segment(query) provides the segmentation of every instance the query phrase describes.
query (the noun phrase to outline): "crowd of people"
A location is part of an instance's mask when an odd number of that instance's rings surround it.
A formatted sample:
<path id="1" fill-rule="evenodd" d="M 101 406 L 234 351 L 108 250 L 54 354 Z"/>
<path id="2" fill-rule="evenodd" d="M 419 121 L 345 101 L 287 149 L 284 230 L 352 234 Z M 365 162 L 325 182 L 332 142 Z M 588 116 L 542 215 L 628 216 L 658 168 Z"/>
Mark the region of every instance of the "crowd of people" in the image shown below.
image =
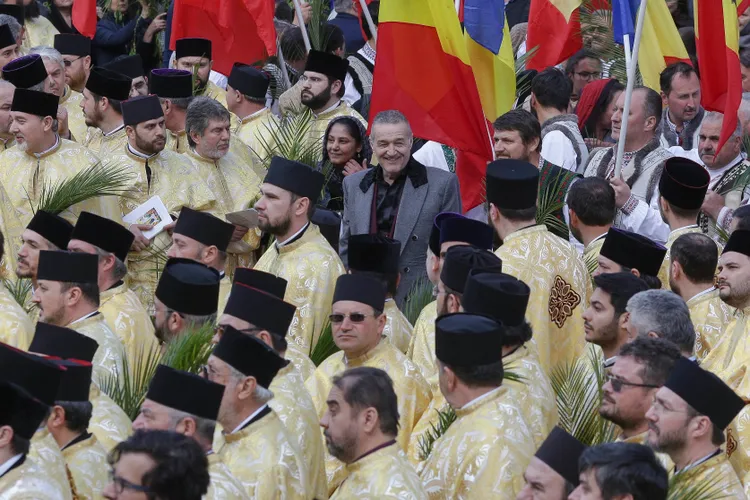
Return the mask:
<path id="1" fill-rule="evenodd" d="M 408 117 L 395 108 L 370 114 L 376 39 L 351 0 L 336 0 L 322 49 L 305 51 L 303 32 L 313 6 L 303 2 L 299 20 L 286 2 L 277 3 L 275 18 L 281 54 L 257 65 L 235 64 L 226 76 L 213 70 L 213 56 L 223 49 L 204 38 L 177 38 L 174 53 L 159 54 L 159 33 L 169 28 L 172 9 L 158 15 L 153 2 L 114 0 L 102 14 L 93 40 L 79 34 L 71 22 L 72 0 L 0 2 L 0 395 L 0 499 L 381 499 L 662 500 L 667 498 L 742 499 L 750 495 L 750 187 L 744 139 L 750 117 L 750 101 L 742 102 L 737 128 L 719 149 L 724 115 L 703 109 L 698 63 L 675 62 L 662 70 L 659 90 L 636 85 L 625 117 L 625 83 L 609 77 L 595 46 L 584 48 L 558 67 L 524 73 L 531 85 L 492 125 L 494 156 L 483 179 L 485 203 L 463 207 L 454 149 L 414 136 Z M 505 13 L 514 28 L 528 17 L 528 0 L 509 0 Z M 692 10 L 668 0 L 678 26 Z M 368 15 L 377 27 L 380 1 L 369 2 Z M 625 149 L 621 171 L 615 172 L 619 142 Z"/>

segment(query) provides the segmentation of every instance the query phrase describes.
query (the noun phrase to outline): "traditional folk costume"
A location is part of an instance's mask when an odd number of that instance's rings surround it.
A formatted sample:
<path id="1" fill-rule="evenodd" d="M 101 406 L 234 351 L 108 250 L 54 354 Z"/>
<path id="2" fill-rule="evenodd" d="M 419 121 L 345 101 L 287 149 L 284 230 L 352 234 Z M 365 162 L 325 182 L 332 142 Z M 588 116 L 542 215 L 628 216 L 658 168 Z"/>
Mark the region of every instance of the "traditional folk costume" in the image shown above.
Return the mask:
<path id="1" fill-rule="evenodd" d="M 660 145 L 665 149 L 670 147 L 679 146 L 688 151 L 699 148 L 699 133 L 705 114 L 705 109 L 700 106 L 698 111 L 693 119 L 683 123 L 683 128 L 681 132 L 677 131 L 676 126 L 669 117 L 669 109 L 665 108 L 662 113 L 662 117 L 657 130 L 657 135 Z"/>
<path id="2" fill-rule="evenodd" d="M 748 195 L 747 185 L 742 183 L 746 171 L 750 163 L 739 154 L 736 158 L 729 162 L 726 166 L 715 169 L 707 167 L 711 180 L 710 189 L 726 198 L 726 206 L 722 208 L 715 223 L 711 221 L 709 216 L 703 212 L 699 213 L 698 223 L 705 234 L 707 234 L 716 240 L 720 239 L 714 224 L 725 231 L 729 230 L 734 209 L 742 202 L 746 202 Z"/>
<path id="3" fill-rule="evenodd" d="M 540 155 L 547 162 L 569 171 L 582 173 L 589 157 L 588 147 L 584 141 L 578 126 L 578 117 L 574 114 L 563 114 L 549 119 L 542 124 L 541 132 L 542 144 Z"/>

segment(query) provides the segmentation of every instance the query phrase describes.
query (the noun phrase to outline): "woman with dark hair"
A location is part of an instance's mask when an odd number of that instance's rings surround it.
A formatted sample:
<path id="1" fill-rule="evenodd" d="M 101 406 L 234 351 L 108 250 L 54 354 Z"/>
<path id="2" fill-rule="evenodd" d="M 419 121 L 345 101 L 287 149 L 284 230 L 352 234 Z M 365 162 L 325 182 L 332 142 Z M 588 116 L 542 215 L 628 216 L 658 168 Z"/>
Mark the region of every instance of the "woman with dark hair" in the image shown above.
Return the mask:
<path id="1" fill-rule="evenodd" d="M 326 177 L 325 195 L 320 205 L 335 211 L 342 211 L 344 206 L 342 185 L 344 177 L 370 167 L 369 163 L 372 156 L 372 150 L 364 126 L 357 120 L 347 116 L 342 116 L 331 121 L 326 130 L 323 140 L 323 158 L 321 164 L 321 168 Z"/>
<path id="2" fill-rule="evenodd" d="M 618 81 L 614 79 L 602 79 L 590 83 L 584 87 L 576 109 L 579 128 L 589 149 L 609 145 L 615 142 L 610 135 L 611 129 L 611 119 L 617 99 L 624 90 L 624 86 Z"/>

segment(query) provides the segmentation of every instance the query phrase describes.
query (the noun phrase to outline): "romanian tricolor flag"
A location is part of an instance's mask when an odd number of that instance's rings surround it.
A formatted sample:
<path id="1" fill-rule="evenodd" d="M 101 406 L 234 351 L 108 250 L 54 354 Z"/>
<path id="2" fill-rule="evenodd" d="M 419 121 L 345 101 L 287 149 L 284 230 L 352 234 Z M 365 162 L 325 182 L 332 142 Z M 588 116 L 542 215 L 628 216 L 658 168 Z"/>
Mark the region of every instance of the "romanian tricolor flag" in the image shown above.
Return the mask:
<path id="1" fill-rule="evenodd" d="M 382 0 L 380 6 L 377 49 L 378 59 L 374 72 L 373 90 L 371 100 L 371 116 L 386 109 L 398 109 L 406 115 L 416 136 L 441 143 L 459 150 L 463 154 L 457 169 L 465 210 L 478 205 L 482 195 L 482 183 L 486 162 L 492 158 L 492 148 L 488 128 L 471 65 L 471 60 L 454 5 L 453 0 Z"/>
<path id="2" fill-rule="evenodd" d="M 695 0 L 694 6 L 697 55 L 700 62 L 702 105 L 708 110 L 725 113 L 718 147 L 718 151 L 735 130 L 738 117 L 737 113 L 742 97 L 742 90 L 739 57 L 739 36 L 737 6 L 733 0 Z"/>
<path id="3" fill-rule="evenodd" d="M 537 51 L 530 57 L 526 64 L 527 69 L 533 69 L 542 70 L 547 67 L 556 65 L 568 58 L 582 47 L 580 31 L 579 8 L 582 2 L 581 0 L 531 0 L 529 15 L 526 46 L 528 51 L 538 46 Z"/>

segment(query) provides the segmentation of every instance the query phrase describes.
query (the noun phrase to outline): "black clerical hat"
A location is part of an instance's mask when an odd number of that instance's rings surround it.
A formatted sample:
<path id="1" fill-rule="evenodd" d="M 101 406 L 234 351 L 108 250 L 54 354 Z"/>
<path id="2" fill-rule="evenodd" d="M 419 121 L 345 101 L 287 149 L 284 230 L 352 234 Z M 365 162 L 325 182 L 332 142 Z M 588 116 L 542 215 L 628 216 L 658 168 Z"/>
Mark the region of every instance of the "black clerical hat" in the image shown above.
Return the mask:
<path id="1" fill-rule="evenodd" d="M 59 97 L 53 94 L 25 89 L 17 87 L 14 91 L 11 107 L 11 111 L 26 113 L 43 117 L 49 116 L 55 119 L 57 118 L 57 114 Z"/>
<path id="2" fill-rule="evenodd" d="M 75 239 L 83 241 L 95 246 L 107 252 L 112 253 L 124 263 L 135 236 L 125 227 L 112 220 L 85 211 L 80 214 L 72 233 L 70 239 Z"/>
<path id="3" fill-rule="evenodd" d="M 25 22 L 25 13 L 24 6 L 20 4 L 17 5 L 13 4 L 0 4 L 0 14 L 8 15 L 16 19 L 21 26 L 24 26 Z"/>
<path id="4" fill-rule="evenodd" d="M 68 243 L 71 237 L 74 227 L 71 223 L 61 217 L 42 210 L 38 210 L 27 226 L 27 229 L 35 232 L 60 249 L 67 249 Z"/>
<path id="5" fill-rule="evenodd" d="M 93 367 L 90 362 L 75 360 L 55 360 L 50 360 L 56 365 L 64 369 L 58 389 L 55 397 L 55 401 L 84 402 L 89 401 L 89 395 L 91 384 Z"/>
<path id="6" fill-rule="evenodd" d="M 184 206 L 181 210 L 174 229 L 174 234 L 179 234 L 193 239 L 206 246 L 216 246 L 219 251 L 225 252 L 230 242 L 234 229 L 233 225 L 214 216 L 205 212 L 200 212 Z"/>
<path id="7" fill-rule="evenodd" d="M 294 317 L 296 307 L 269 293 L 236 282 L 232 287 L 225 309 L 224 313 L 238 318 L 248 322 L 253 326 L 285 337 Z"/>
<path id="8" fill-rule="evenodd" d="M 244 334 L 227 325 L 219 342 L 214 349 L 212 355 L 222 360 L 246 376 L 254 376 L 261 387 L 268 388 L 279 370 L 289 363 L 281 357 L 261 340 L 250 335 Z"/>
<path id="9" fill-rule="evenodd" d="M 35 398 L 49 406 L 54 405 L 55 399 L 62 376 L 62 369 L 50 361 L 38 356 L 20 350 L 0 342 L 0 380 L 5 380 L 21 386 Z"/>
<path id="10" fill-rule="evenodd" d="M 234 273 L 233 284 L 241 284 L 263 291 L 283 300 L 287 286 L 287 282 L 284 278 L 278 277 L 270 273 L 249 268 L 236 268 Z"/>
<path id="11" fill-rule="evenodd" d="M 74 359 L 91 362 L 98 348 L 98 342 L 93 339 L 68 328 L 58 326 L 38 321 L 35 328 L 35 334 L 29 347 L 28 352 L 65 359 Z"/>
<path id="12" fill-rule="evenodd" d="M 490 250 L 492 249 L 494 233 L 492 227 L 485 223 L 465 217 L 451 217 L 441 222 L 439 233 L 440 233 L 440 244 L 447 242 L 461 242 L 473 245 L 479 248 Z"/>
<path id="13" fill-rule="evenodd" d="M 338 253 L 341 222 L 341 216 L 335 212 L 331 210 L 316 207 L 310 220 L 314 224 L 318 226 L 321 233 L 331 246 Z"/>
<path id="14" fill-rule="evenodd" d="M 399 260 L 401 245 L 399 241 L 383 236 L 375 234 L 350 235 L 348 250 L 348 262 L 350 270 L 355 271 L 374 272 L 389 276 L 398 275 Z"/>
<path id="15" fill-rule="evenodd" d="M 233 66 L 227 82 L 229 87 L 230 86 L 244 95 L 258 99 L 265 99 L 270 82 L 270 78 L 266 72 L 245 64 L 239 63 L 235 63 Z"/>
<path id="16" fill-rule="evenodd" d="M 0 408 L 0 426 L 10 426 L 16 435 L 24 439 L 31 440 L 46 416 L 49 406 L 41 402 L 20 386 L 6 380 L 0 380 L 0 400 L 2 404 Z"/>
<path id="17" fill-rule="evenodd" d="M 487 166 L 486 179 L 487 200 L 499 208 L 517 210 L 530 208 L 535 206 L 537 201 L 539 178 L 539 172 L 537 168 L 525 161 L 509 159 L 494 160 Z"/>
<path id="18" fill-rule="evenodd" d="M 131 80 L 137 78 L 145 76 L 142 59 L 139 54 L 132 54 L 134 55 L 121 56 L 106 64 L 103 67 L 129 77 Z"/>
<path id="19" fill-rule="evenodd" d="M 212 44 L 211 40 L 203 38 L 182 38 L 175 41 L 175 58 L 178 59 L 184 57 L 202 57 L 212 59 Z"/>
<path id="20" fill-rule="evenodd" d="M 729 252 L 735 252 L 750 256 L 750 230 L 744 230 L 736 229 L 730 236 L 723 250 L 722 254 Z"/>
<path id="21" fill-rule="evenodd" d="M 450 218 L 464 218 L 464 216 L 458 213 L 450 212 L 441 212 L 435 216 L 429 239 L 428 246 L 435 256 L 440 256 L 441 242 L 441 230 L 442 222 Z"/>
<path id="22" fill-rule="evenodd" d="M 631 269 L 636 269 L 642 274 L 653 276 L 657 276 L 667 250 L 666 248 L 644 236 L 612 227 L 609 230 L 601 248 L 600 254 L 621 266 Z"/>
<path id="23" fill-rule="evenodd" d="M 18 44 L 12 33 L 8 25 L 0 25 L 0 48 L 7 47 Z"/>
<path id="24" fill-rule="evenodd" d="M 191 373 L 174 369 L 165 365 L 158 365 L 145 398 L 178 411 L 186 413 L 197 417 L 215 421 L 218 416 L 220 406 L 224 391 L 224 386 Z"/>
<path id="25" fill-rule="evenodd" d="M 472 269 L 489 269 L 500 273 L 502 269 L 502 260 L 490 251 L 472 246 L 468 245 L 461 245 L 449 248 L 445 256 L 440 276 L 440 281 L 447 287 L 456 292 L 463 293 L 467 279 Z"/>
<path id="26" fill-rule="evenodd" d="M 63 55 L 71 55 L 83 57 L 91 55 L 91 39 L 79 34 L 66 33 L 62 34 L 56 34 L 54 37 L 54 48 Z"/>
<path id="27" fill-rule="evenodd" d="M 309 71 L 324 74 L 331 80 L 339 80 L 343 83 L 345 79 L 349 65 L 348 60 L 329 53 L 315 50 L 310 50 L 305 67 L 305 71 Z"/>
<path id="28" fill-rule="evenodd" d="M 2 68 L 2 78 L 10 82 L 18 89 L 26 89 L 34 86 L 44 81 L 48 75 L 42 59 L 38 54 L 31 54 L 14 59 Z"/>
<path id="29" fill-rule="evenodd" d="M 501 323 L 491 317 L 463 312 L 439 316 L 435 323 L 435 350 L 436 358 L 449 366 L 470 367 L 493 364 L 502 360 L 502 349 L 504 341 L 504 328 Z"/>
<path id="30" fill-rule="evenodd" d="M 338 277 L 335 288 L 332 303 L 340 301 L 352 301 L 371 306 L 375 311 L 383 311 L 386 297 L 386 291 L 382 281 L 370 276 L 363 274 L 345 274 Z"/>
<path id="31" fill-rule="evenodd" d="M 535 454 L 535 457 L 542 461 L 567 481 L 575 486 L 579 485 L 579 472 L 578 467 L 580 455 L 585 451 L 586 446 L 560 427 L 555 426 Z"/>
<path id="32" fill-rule="evenodd" d="M 665 200 L 676 207 L 688 210 L 700 210 L 709 186 L 710 176 L 706 169 L 697 163 L 685 158 L 673 157 L 666 160 L 659 184 L 659 193 Z"/>
<path id="33" fill-rule="evenodd" d="M 530 288 L 525 283 L 510 275 L 485 269 L 475 269 L 470 272 L 464 287 L 461 304 L 466 312 L 491 316 L 502 322 L 507 327 L 519 326 L 523 324 L 530 295 Z"/>
<path id="34" fill-rule="evenodd" d="M 164 116 L 162 108 L 158 97 L 154 95 L 149 95 L 145 96 L 137 96 L 122 102 L 122 112 L 124 125 L 134 126 L 147 121 L 160 118 Z"/>
<path id="35" fill-rule="evenodd" d="M 85 87 L 92 93 L 101 96 L 120 101 L 126 101 L 129 97 L 132 83 L 132 79 L 127 77 L 121 73 L 100 67 L 92 68 Z"/>
<path id="36" fill-rule="evenodd" d="M 724 430 L 743 408 L 746 402 L 738 395 L 716 375 L 702 368 L 695 362 L 681 356 L 675 364 L 664 386 L 671 390 L 691 406 L 699 413 L 708 417 L 715 426 Z"/>
<path id="37" fill-rule="evenodd" d="M 38 280 L 45 280 L 72 283 L 98 283 L 98 255 L 75 252 L 61 251 L 48 251 L 42 250 L 39 254 L 37 277 Z"/>
<path id="38" fill-rule="evenodd" d="M 263 182 L 274 185 L 291 192 L 299 196 L 309 198 L 312 204 L 316 204 L 321 192 L 325 179 L 323 174 L 302 163 L 277 156 L 273 156 L 268 171 Z"/>
<path id="39" fill-rule="evenodd" d="M 167 308 L 180 313 L 201 316 L 206 316 L 217 313 L 220 283 L 220 276 L 217 271 L 201 263 L 189 259 L 177 258 L 171 258 L 167 262 L 160 277 L 156 290 L 155 295 Z"/>
<path id="40" fill-rule="evenodd" d="M 193 78 L 191 72 L 183 70 L 162 68 L 152 70 L 148 81 L 150 94 L 154 94 L 161 98 L 188 98 L 193 96 Z"/>

